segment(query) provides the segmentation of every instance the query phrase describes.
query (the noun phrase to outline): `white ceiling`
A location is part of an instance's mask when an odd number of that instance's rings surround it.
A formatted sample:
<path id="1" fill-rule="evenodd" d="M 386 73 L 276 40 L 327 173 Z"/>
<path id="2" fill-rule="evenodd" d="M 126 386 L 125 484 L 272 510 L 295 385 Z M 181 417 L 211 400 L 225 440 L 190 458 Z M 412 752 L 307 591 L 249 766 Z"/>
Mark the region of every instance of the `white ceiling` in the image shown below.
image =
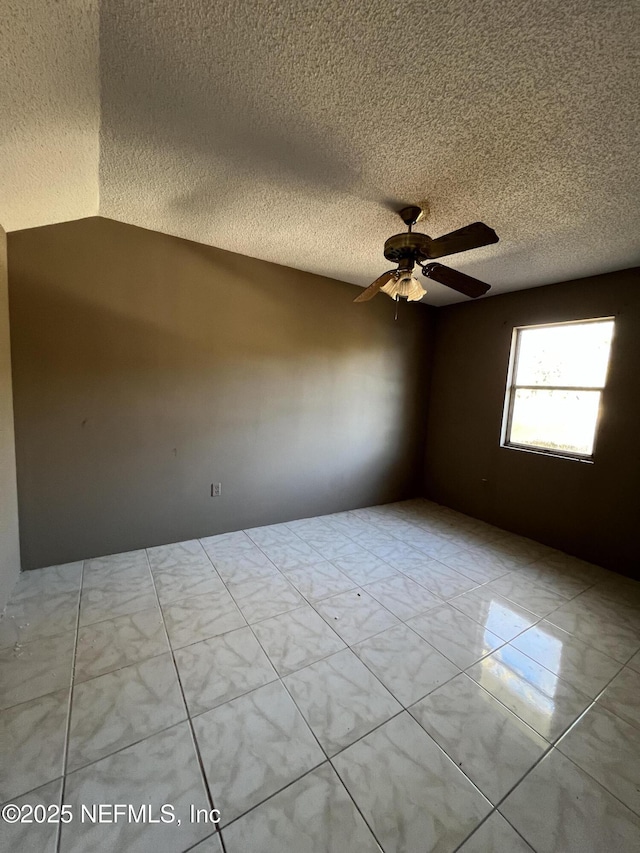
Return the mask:
<path id="1" fill-rule="evenodd" d="M 491 294 L 555 282 L 640 264 L 638 233 L 640 189 L 638 158 L 640 7 L 634 0 L 509 0 L 328 0 L 224 0 L 103 0 L 99 14 L 88 0 L 8 0 L 11 50 L 4 62 L 11 83 L 6 105 L 13 129 L 0 131 L 0 179 L 9 190 L 0 201 L 0 221 L 9 230 L 97 214 L 363 285 L 390 267 L 381 252 L 385 238 L 404 228 L 392 210 L 427 198 L 431 214 L 417 228 L 436 236 L 479 219 L 497 230 L 500 243 L 442 260 L 493 285 Z M 426 302 L 439 305 L 465 298 L 431 282 Z M 96 117 L 100 118 L 99 179 Z"/>

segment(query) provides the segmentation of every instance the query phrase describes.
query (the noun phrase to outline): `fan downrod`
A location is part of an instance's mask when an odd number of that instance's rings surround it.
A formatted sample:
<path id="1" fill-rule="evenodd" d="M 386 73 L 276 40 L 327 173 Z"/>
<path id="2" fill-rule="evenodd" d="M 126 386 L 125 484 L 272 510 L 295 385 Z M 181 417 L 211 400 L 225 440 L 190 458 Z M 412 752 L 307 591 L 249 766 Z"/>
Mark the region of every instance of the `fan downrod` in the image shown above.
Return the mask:
<path id="1" fill-rule="evenodd" d="M 407 206 L 399 211 L 398 214 L 405 224 L 409 229 L 418 222 L 423 210 L 418 206 Z"/>

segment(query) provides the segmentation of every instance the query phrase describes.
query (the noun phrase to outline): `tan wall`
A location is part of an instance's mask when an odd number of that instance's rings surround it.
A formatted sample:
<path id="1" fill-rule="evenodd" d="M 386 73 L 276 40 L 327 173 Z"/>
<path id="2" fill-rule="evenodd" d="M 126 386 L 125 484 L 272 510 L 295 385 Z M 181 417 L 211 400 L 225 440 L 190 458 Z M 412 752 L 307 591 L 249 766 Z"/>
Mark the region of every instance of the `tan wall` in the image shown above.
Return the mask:
<path id="1" fill-rule="evenodd" d="M 638 538 L 640 511 L 640 286 L 638 270 L 629 270 L 490 298 L 477 303 L 452 306 L 438 311 L 434 363 L 427 435 L 426 491 L 432 498 L 480 518 L 619 571 L 640 577 Z M 512 327 L 609 315 L 616 315 L 615 336 L 594 465 L 499 447 Z"/>
<path id="2" fill-rule="evenodd" d="M 366 305 L 351 305 L 356 287 L 101 218 L 93 218 L 9 234 L 12 336 L 22 560 L 28 568 L 403 498 L 420 491 L 432 310 L 407 306 L 394 323 L 392 302 L 383 296 Z M 222 481 L 222 497 L 210 498 L 210 483 Z"/>
<path id="3" fill-rule="evenodd" d="M 7 242 L 4 230 L 0 226 L 0 611 L 3 609 L 20 571 L 20 560 L 18 530 L 18 514 L 16 488 L 16 473 L 10 347 L 7 267 Z"/>

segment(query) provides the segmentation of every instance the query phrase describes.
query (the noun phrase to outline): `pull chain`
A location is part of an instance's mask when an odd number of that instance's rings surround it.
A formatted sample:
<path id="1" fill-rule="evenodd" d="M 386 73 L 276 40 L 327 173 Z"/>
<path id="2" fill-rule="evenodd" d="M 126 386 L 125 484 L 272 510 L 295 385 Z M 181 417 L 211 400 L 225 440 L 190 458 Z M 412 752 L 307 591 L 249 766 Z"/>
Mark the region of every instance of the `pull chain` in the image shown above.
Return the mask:
<path id="1" fill-rule="evenodd" d="M 397 320 L 398 318 L 398 313 L 399 297 L 400 296 L 396 295 L 395 300 L 396 305 L 395 310 L 395 315 L 394 320 Z"/>

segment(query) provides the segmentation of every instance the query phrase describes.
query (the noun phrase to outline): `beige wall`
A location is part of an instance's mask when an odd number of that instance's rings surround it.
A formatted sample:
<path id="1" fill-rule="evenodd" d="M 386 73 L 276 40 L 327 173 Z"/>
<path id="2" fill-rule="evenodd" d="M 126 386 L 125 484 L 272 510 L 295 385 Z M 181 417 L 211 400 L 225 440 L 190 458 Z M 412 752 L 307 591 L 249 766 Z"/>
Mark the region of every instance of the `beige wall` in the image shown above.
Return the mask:
<path id="1" fill-rule="evenodd" d="M 640 510 L 640 279 L 635 269 L 494 297 L 476 303 L 451 306 L 438 312 L 434 362 L 427 435 L 426 490 L 430 497 L 470 514 L 616 570 L 640 577 L 638 529 Z M 586 318 L 616 315 L 615 336 L 594 465 L 499 447 L 500 434 L 511 338 L 513 326 Z"/>
<path id="2" fill-rule="evenodd" d="M 0 611 L 3 609 L 19 573 L 20 563 L 18 532 L 18 516 L 16 486 L 16 476 L 10 347 L 7 270 L 7 242 L 4 230 L 0 226 Z"/>
<path id="3" fill-rule="evenodd" d="M 420 491 L 432 316 L 432 309 L 404 306 L 396 323 L 391 301 L 382 297 L 366 305 L 352 305 L 356 287 L 101 218 L 94 218 L 9 234 L 12 336 L 22 560 L 28 568 L 408 497 Z M 210 483 L 222 481 L 222 497 L 210 498 Z"/>

